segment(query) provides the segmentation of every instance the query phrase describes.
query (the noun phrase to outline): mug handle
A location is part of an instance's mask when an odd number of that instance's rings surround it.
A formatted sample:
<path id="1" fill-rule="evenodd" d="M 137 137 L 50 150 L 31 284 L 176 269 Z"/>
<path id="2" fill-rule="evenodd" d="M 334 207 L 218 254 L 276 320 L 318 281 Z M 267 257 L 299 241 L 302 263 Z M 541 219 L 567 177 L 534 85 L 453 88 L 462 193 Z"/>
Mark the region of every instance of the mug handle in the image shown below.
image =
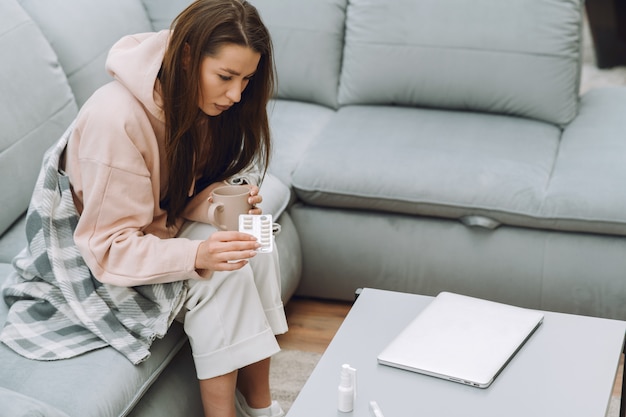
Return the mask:
<path id="1" fill-rule="evenodd" d="M 208 218 L 210 223 L 214 226 L 223 231 L 227 230 L 227 226 L 225 224 L 221 224 L 217 217 L 217 212 L 223 213 L 224 209 L 224 203 L 213 203 L 209 206 L 208 213 Z"/>

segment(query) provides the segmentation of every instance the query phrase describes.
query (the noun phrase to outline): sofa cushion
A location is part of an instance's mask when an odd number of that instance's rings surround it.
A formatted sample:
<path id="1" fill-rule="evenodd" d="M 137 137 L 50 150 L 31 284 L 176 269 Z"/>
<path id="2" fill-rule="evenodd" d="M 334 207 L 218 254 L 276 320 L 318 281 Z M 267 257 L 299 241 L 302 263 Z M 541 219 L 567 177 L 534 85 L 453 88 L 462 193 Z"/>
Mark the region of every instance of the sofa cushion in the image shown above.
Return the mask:
<path id="1" fill-rule="evenodd" d="M 77 111 L 76 105 L 66 78 L 54 52 L 38 27 L 15 0 L 0 1 L 0 127 L 0 179 L 0 195 L 2 199 L 2 209 L 0 209 L 0 235 L 26 210 L 45 150 L 60 136 L 75 116 Z"/>
<path id="2" fill-rule="evenodd" d="M 311 143 L 328 123 L 334 115 L 335 111 L 323 106 L 296 101 L 284 100 L 273 100 L 268 107 L 273 143 L 273 148 L 269 171 L 287 185 L 291 185 L 292 175 L 303 154 Z"/>
<path id="3" fill-rule="evenodd" d="M 287 207 L 290 201 L 291 192 L 288 186 L 271 173 L 266 173 L 259 191 L 264 200 L 257 206 L 262 209 L 263 213 L 272 214 L 274 219 L 278 219 Z"/>
<path id="4" fill-rule="evenodd" d="M 111 347 L 96 350 L 70 359 L 54 361 L 41 361 L 31 360 L 19 355 L 5 345 L 0 343 L 0 362 L 2 366 L 3 375 L 11 375 L 11 378 L 0 378 L 0 387 L 45 403 L 71 416 L 92 417 L 119 417 L 127 415 L 186 342 L 187 338 L 180 323 L 175 321 L 164 338 L 154 342 L 151 349 L 151 356 L 144 362 L 135 366 Z M 14 268 L 9 264 L 0 262 L 0 288 L 12 279 Z M 3 326 L 7 316 L 8 308 L 0 295 L 0 326 Z M 188 378 L 195 381 L 195 370 L 190 367 Z M 4 410 L 0 406 L 0 416 Z"/>
<path id="5" fill-rule="evenodd" d="M 547 0 L 535 2 L 524 0 L 495 1 L 491 0 L 399 0 L 391 3 L 387 0 L 351 0 L 347 10 L 346 39 L 339 95 L 339 104 L 395 104 L 441 108 L 474 110 L 523 116 L 560 124 L 570 122 L 576 114 L 580 67 L 580 53 L 582 12 L 580 0 Z"/>
<path id="6" fill-rule="evenodd" d="M 111 46 L 123 36 L 128 34 L 152 31 L 152 27 L 141 0 L 109 0 L 105 1 L 89 0 L 68 0 L 61 2 L 51 2 L 47 0 L 20 0 L 23 7 L 38 24 L 57 54 L 66 74 L 79 106 L 83 104 L 96 89 L 111 80 L 105 69 L 105 61 Z"/>
<path id="7" fill-rule="evenodd" d="M 0 237 L 0 263 L 10 263 L 15 256 L 19 253 L 19 251 L 26 247 L 27 243 L 25 228 L 25 215 L 23 215 L 3 234 Z"/>
<path id="8" fill-rule="evenodd" d="M 579 116 L 564 130 L 558 154 L 546 193 L 542 215 L 548 219 L 552 218 L 559 223 L 557 227 L 562 229 L 626 235 L 626 166 L 623 159 L 626 154 L 626 88 L 620 86 L 594 89 L 582 96 Z"/>
<path id="9" fill-rule="evenodd" d="M 347 0 L 318 0 L 313 2 L 305 0 L 253 0 L 250 2 L 256 6 L 264 22 L 270 30 L 274 47 L 278 81 L 278 98 L 306 101 L 333 107 L 337 107 L 337 94 L 343 47 L 345 14 Z"/>
<path id="10" fill-rule="evenodd" d="M 184 344 L 187 339 L 179 322 L 174 324 L 163 339 L 155 341 L 151 349 L 151 356 L 147 361 L 135 366 L 112 348 L 105 348 L 93 351 L 74 358 L 56 361 L 38 361 L 27 359 L 17 354 L 5 345 L 0 343 L 0 361 L 4 375 L 11 375 L 11 378 L 0 378 L 0 386 L 7 389 L 45 403 L 72 416 L 91 417 L 114 417 L 126 415 L 140 399 Z M 6 264 L 0 264 L 0 288 L 4 283 L 12 266 Z M 4 323 L 8 311 L 5 302 L 0 298 L 0 323 Z M 195 379 L 195 371 L 190 369 L 189 378 Z"/>
<path id="11" fill-rule="evenodd" d="M 0 411 L 0 415 L 8 417 L 68 417 L 68 414 L 64 413 L 53 407 L 34 399 L 12 391 L 0 387 L 0 404 L 2 404 L 2 410 Z"/>
<path id="12" fill-rule="evenodd" d="M 626 235 L 626 193 L 617 193 L 626 181 L 626 167 L 618 163 L 619 155 L 626 155 L 626 141 L 623 136 L 586 130 L 597 125 L 626 130 L 623 112 L 617 103 L 626 99 L 626 89 L 618 89 L 619 97 L 607 98 L 617 94 L 594 94 L 585 99 L 581 115 L 564 133 L 552 124 L 507 116 L 465 112 L 370 106 L 350 106 L 341 109 L 306 151 L 293 177 L 293 185 L 298 196 L 307 204 L 461 219 L 471 225 L 495 227 L 501 224 L 540 228 Z M 597 104 L 605 99 L 605 106 Z"/>
<path id="13" fill-rule="evenodd" d="M 182 326 L 176 324 L 164 339 L 156 341 L 152 349 L 152 357 L 145 363 L 135 366 L 111 348 L 100 349 L 75 358 L 51 362 L 37 362 L 19 356 L 4 345 L 0 345 L 0 355 L 3 365 L 3 372 L 13 377 L 0 381 L 2 386 L 49 404 L 73 416 L 94 417 L 124 416 L 129 412 L 169 363 L 186 340 L 182 335 Z M 195 371 L 191 369 L 189 379 L 195 378 Z"/>
<path id="14" fill-rule="evenodd" d="M 14 269 L 10 262 L 0 262 L 0 289 L 5 281 L 5 280 L 14 270 Z M 0 298 L 0 304 L 3 304 L 0 307 L 0 323 L 4 324 L 7 312 L 6 307 L 3 300 Z"/>

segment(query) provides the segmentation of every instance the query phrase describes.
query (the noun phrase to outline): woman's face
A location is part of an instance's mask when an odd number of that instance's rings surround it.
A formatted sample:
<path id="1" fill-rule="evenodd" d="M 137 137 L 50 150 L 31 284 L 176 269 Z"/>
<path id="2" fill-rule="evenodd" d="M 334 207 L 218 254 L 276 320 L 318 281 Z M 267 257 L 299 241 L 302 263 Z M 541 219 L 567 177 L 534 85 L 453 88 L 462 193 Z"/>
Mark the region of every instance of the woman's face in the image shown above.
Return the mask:
<path id="1" fill-rule="evenodd" d="M 210 116 L 216 116 L 227 110 L 235 103 L 239 102 L 243 91 L 256 71 L 261 55 L 248 47 L 232 44 L 226 44 L 220 48 L 215 56 L 207 56 L 201 61 L 200 72 L 200 84 L 199 107 L 206 114 Z"/>

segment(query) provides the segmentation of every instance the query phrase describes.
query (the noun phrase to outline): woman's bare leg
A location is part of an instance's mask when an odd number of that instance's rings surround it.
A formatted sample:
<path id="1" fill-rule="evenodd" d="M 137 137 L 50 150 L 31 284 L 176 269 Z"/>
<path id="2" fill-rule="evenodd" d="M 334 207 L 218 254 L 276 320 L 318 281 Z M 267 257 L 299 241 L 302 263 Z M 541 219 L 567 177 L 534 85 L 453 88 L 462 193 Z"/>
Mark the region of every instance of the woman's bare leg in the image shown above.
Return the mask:
<path id="1" fill-rule="evenodd" d="M 272 403 L 269 378 L 270 368 L 270 358 L 267 358 L 247 366 L 239 370 L 237 380 L 237 387 L 246 400 L 250 408 L 262 408 L 269 407 Z"/>
<path id="2" fill-rule="evenodd" d="M 236 417 L 234 402 L 234 396 L 237 379 L 237 370 L 230 373 L 212 378 L 200 380 L 200 389 L 205 417 Z"/>

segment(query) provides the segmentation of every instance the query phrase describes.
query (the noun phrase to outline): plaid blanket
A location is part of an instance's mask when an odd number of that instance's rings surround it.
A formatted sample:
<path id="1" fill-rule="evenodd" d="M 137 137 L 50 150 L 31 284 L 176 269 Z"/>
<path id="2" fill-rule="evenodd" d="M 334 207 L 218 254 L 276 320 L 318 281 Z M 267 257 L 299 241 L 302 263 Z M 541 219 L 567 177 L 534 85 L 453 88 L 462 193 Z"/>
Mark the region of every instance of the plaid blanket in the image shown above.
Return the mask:
<path id="1" fill-rule="evenodd" d="M 149 349 L 154 339 L 163 337 L 185 299 L 186 289 L 182 282 L 141 286 L 130 288 L 101 284 L 90 272 L 73 240 L 73 235 L 79 216 L 74 206 L 69 180 L 58 168 L 60 158 L 65 148 L 73 126 L 70 126 L 58 142 L 46 152 L 43 163 L 27 213 L 26 230 L 28 245 L 13 261 L 15 270 L 3 290 L 3 296 L 10 307 L 6 323 L 0 335 L 0 340 L 18 353 L 28 358 L 40 360 L 54 360 L 68 358 L 105 346 L 112 346 L 135 365 L 150 357 Z"/>

